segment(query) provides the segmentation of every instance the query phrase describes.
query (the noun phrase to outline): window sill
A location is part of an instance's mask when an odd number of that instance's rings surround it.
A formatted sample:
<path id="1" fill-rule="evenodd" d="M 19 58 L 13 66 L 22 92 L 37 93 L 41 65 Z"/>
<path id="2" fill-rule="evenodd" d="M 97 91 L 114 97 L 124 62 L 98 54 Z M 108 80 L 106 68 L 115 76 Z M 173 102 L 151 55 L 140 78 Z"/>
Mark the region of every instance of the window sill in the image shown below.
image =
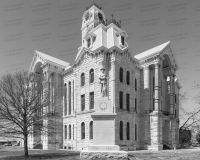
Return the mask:
<path id="1" fill-rule="evenodd" d="M 71 114 L 69 115 L 64 115 L 63 118 L 68 118 L 76 116 L 74 115 L 76 114 Z"/>
<path id="2" fill-rule="evenodd" d="M 90 110 L 81 111 L 77 112 L 77 115 L 85 114 L 90 113 L 96 112 L 94 111 L 96 110 L 92 109 Z"/>

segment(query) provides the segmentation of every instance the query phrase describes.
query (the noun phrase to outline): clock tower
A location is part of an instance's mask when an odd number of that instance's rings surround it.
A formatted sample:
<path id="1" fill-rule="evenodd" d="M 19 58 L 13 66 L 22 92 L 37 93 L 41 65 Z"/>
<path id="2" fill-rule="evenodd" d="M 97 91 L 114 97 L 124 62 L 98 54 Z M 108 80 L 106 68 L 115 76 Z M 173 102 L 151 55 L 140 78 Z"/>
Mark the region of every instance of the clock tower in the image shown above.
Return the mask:
<path id="1" fill-rule="evenodd" d="M 90 6 L 85 9 L 87 9 L 84 13 L 82 19 L 82 29 L 81 27 L 82 33 L 82 46 L 86 47 L 88 48 L 87 44 L 88 44 L 92 43 L 92 39 L 91 36 L 92 38 L 91 34 L 87 35 L 89 32 L 95 28 L 95 25 L 101 22 L 105 22 L 105 15 L 101 9 L 102 8 L 97 5 L 98 4 L 95 4 L 95 3 Z M 87 43 L 84 42 L 87 41 L 91 41 L 91 42 Z"/>

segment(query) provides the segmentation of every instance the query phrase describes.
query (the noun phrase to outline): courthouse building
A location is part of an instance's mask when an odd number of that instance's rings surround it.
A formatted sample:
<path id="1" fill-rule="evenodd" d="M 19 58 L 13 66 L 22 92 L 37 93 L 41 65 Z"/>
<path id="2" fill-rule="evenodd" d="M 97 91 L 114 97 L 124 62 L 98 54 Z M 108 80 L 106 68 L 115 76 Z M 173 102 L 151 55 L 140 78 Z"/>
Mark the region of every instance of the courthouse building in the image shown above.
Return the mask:
<path id="1" fill-rule="evenodd" d="M 114 140 L 116 145 L 119 145 L 121 150 L 128 150 L 149 149 L 160 150 L 164 147 L 172 148 L 176 148 L 179 143 L 179 91 L 181 87 L 176 77 L 176 73 L 178 66 L 176 58 L 171 47 L 171 43 L 167 42 L 156 47 L 134 56 L 129 50 L 126 40 L 128 35 L 121 27 L 121 23 L 113 19 L 107 20 L 103 11 L 98 5 L 92 4 L 84 13 L 82 17 L 82 40 L 82 44 L 78 49 L 74 65 L 40 52 L 36 51 L 29 70 L 39 75 L 42 81 L 47 81 L 49 85 L 48 89 L 52 100 L 49 111 L 59 108 L 63 116 L 57 117 L 56 122 L 61 122 L 63 127 L 53 136 L 42 135 L 38 137 L 33 134 L 29 141 L 30 148 L 38 142 L 42 144 L 43 149 L 61 148 L 75 150 L 82 150 L 93 144 L 93 120 L 91 115 L 95 110 L 95 101 L 102 96 L 108 98 L 111 102 L 112 112 L 116 113 L 114 129 Z M 102 84 L 101 77 L 102 72 L 105 76 L 105 84 Z"/>

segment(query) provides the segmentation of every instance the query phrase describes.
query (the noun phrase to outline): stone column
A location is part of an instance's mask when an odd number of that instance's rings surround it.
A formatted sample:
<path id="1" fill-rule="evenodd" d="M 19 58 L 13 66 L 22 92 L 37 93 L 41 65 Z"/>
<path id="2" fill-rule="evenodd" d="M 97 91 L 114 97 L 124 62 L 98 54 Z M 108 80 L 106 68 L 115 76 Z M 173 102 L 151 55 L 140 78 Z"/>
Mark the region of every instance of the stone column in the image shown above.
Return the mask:
<path id="1" fill-rule="evenodd" d="M 48 124 L 48 120 L 46 116 L 48 114 L 50 105 L 50 84 L 51 86 L 50 81 L 50 76 L 51 72 L 47 71 L 45 73 L 45 80 L 43 84 L 45 85 L 43 92 L 45 94 L 43 95 L 44 99 L 48 99 L 49 102 L 48 102 L 47 106 L 45 106 L 43 113 L 45 117 L 43 120 L 43 121 L 44 130 L 42 134 L 42 138 L 43 144 L 42 142 L 43 148 L 44 149 L 48 149 L 48 133 L 47 135 L 48 130 L 47 128 Z"/>
<path id="2" fill-rule="evenodd" d="M 176 148 L 176 126 L 175 111 L 175 104 L 174 95 L 175 87 L 175 83 L 174 79 L 175 75 L 171 74 L 170 77 L 170 106 L 171 122 L 171 134 L 172 146 L 175 150 Z"/>
<path id="3" fill-rule="evenodd" d="M 150 85 L 149 87 L 150 81 L 149 82 L 150 77 L 150 71 L 149 66 L 145 66 L 144 69 L 144 89 L 149 89 Z"/>
<path id="4" fill-rule="evenodd" d="M 151 113 L 150 114 L 150 121 L 151 141 L 151 145 L 149 146 L 148 147 L 149 150 L 161 150 L 163 149 L 162 140 L 162 113 L 160 111 L 160 84 L 159 86 L 160 78 L 160 70 L 159 63 L 156 63 L 155 66 L 155 93 L 154 91 L 155 100 L 154 104 L 155 108 L 153 112 Z"/>
<path id="5" fill-rule="evenodd" d="M 143 70 L 144 70 L 144 90 L 145 98 L 144 96 L 145 100 L 144 98 L 145 102 L 145 108 L 146 112 L 145 119 L 145 144 L 149 144 L 150 138 L 150 131 L 149 120 L 150 106 L 151 102 L 150 101 L 150 70 L 149 66 L 145 66 Z M 145 148 L 147 147 L 146 145 Z"/>
<path id="6" fill-rule="evenodd" d="M 174 81 L 174 75 L 171 74 L 170 77 L 170 114 L 172 115 L 176 114 L 174 112 L 174 107 L 175 105 L 174 102 L 175 104 L 174 99 L 174 86 L 175 88 Z"/>
<path id="7" fill-rule="evenodd" d="M 154 109 L 156 111 L 160 111 L 160 83 L 159 85 L 160 81 L 160 68 L 158 63 L 156 64 L 155 65 L 155 86 L 154 91 L 155 89 L 154 94 L 154 99 L 155 97 L 154 106 L 155 106 Z"/>

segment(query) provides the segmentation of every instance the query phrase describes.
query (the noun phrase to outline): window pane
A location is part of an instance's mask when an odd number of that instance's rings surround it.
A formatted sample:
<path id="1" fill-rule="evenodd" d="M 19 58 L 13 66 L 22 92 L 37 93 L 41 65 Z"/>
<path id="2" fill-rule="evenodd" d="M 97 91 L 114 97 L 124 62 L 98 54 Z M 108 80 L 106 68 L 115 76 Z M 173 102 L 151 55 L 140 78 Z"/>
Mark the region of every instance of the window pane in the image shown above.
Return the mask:
<path id="1" fill-rule="evenodd" d="M 124 44 L 124 36 L 121 36 L 121 42 L 123 46 Z"/>
<path id="2" fill-rule="evenodd" d="M 85 84 L 85 74 L 83 72 L 81 75 L 81 86 L 84 86 Z"/>
<path id="3" fill-rule="evenodd" d="M 85 110 L 85 95 L 81 95 L 81 111 Z"/>
<path id="4" fill-rule="evenodd" d="M 82 122 L 81 127 L 81 139 L 85 139 L 85 126 L 84 122 Z"/>
<path id="5" fill-rule="evenodd" d="M 71 125 L 69 125 L 69 140 L 71 140 Z"/>
<path id="6" fill-rule="evenodd" d="M 93 139 L 93 122 L 90 122 L 90 139 Z"/>
<path id="7" fill-rule="evenodd" d="M 137 140 L 137 125 L 135 123 L 135 140 Z"/>
<path id="8" fill-rule="evenodd" d="M 126 80 L 128 86 L 130 83 L 130 73 L 131 72 L 127 71 Z"/>
<path id="9" fill-rule="evenodd" d="M 94 109 L 94 92 L 90 92 L 90 109 Z"/>
<path id="10" fill-rule="evenodd" d="M 120 140 L 123 140 L 123 123 L 124 122 L 120 121 L 120 130 L 119 128 L 120 132 Z"/>
<path id="11" fill-rule="evenodd" d="M 93 83 L 94 81 L 94 70 L 92 68 L 90 71 L 90 83 Z"/>
<path id="12" fill-rule="evenodd" d="M 137 79 L 135 77 L 135 91 L 137 91 Z"/>
<path id="13" fill-rule="evenodd" d="M 69 93 L 68 98 L 69 96 L 68 100 L 69 98 L 69 116 L 71 113 L 71 82 L 69 82 Z"/>
<path id="14" fill-rule="evenodd" d="M 67 126 L 65 124 L 65 139 L 67 139 Z"/>
<path id="15" fill-rule="evenodd" d="M 127 128 L 126 132 L 127 136 L 127 140 L 130 140 L 130 125 L 128 121 L 127 123 Z"/>
<path id="16" fill-rule="evenodd" d="M 119 101 L 120 109 L 123 109 L 123 93 L 124 92 L 120 91 L 119 96 Z"/>
<path id="17" fill-rule="evenodd" d="M 127 110 L 131 109 L 130 108 L 130 94 L 126 94 L 126 100 Z"/>
<path id="18" fill-rule="evenodd" d="M 123 82 L 123 70 L 124 69 L 120 68 L 119 76 L 120 80 L 120 82 Z"/>

